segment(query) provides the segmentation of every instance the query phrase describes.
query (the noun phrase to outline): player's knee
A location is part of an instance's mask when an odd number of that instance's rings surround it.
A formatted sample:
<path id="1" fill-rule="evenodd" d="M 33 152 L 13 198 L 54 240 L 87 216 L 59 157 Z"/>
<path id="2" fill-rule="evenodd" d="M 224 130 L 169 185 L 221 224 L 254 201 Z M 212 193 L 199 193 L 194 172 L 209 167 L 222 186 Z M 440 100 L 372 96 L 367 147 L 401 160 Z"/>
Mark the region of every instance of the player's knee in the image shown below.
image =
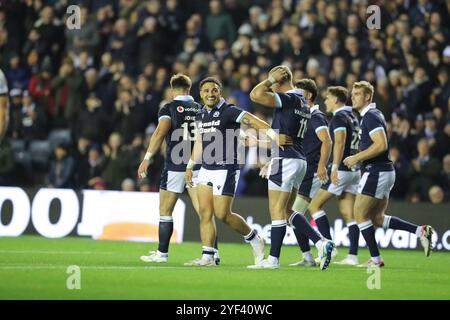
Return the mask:
<path id="1" fill-rule="evenodd" d="M 230 214 L 229 212 L 225 211 L 218 211 L 215 213 L 217 218 L 222 221 L 226 223 L 228 218 L 229 218 Z"/>
<path id="2" fill-rule="evenodd" d="M 373 218 L 375 219 L 372 219 L 373 223 L 375 227 L 382 227 L 383 225 L 384 215 L 378 215 Z"/>

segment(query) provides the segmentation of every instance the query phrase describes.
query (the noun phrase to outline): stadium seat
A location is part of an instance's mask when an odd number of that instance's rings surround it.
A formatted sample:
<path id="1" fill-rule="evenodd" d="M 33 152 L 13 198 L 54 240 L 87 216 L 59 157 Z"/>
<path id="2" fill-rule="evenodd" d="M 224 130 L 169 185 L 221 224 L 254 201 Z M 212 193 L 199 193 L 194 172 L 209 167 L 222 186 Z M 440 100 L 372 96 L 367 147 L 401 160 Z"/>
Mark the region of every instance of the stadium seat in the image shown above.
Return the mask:
<path id="1" fill-rule="evenodd" d="M 50 149 L 53 150 L 57 145 L 61 143 L 68 144 L 71 142 L 71 134 L 69 129 L 55 129 L 51 131 L 50 132 L 48 136 L 48 140 L 50 144 Z"/>
<path id="2" fill-rule="evenodd" d="M 51 147 L 50 142 L 46 140 L 35 140 L 31 142 L 29 147 L 29 151 L 31 155 L 31 159 L 33 164 L 33 167 L 37 167 L 37 169 L 45 170 L 48 166 L 48 161 L 52 150 Z"/>

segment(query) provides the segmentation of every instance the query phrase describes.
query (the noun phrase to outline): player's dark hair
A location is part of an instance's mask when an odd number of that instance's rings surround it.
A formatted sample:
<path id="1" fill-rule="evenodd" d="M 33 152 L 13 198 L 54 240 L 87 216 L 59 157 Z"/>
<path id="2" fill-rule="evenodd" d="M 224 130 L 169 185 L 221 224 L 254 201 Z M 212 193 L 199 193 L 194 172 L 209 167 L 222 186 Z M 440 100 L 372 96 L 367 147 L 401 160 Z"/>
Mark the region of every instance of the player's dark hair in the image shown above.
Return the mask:
<path id="1" fill-rule="evenodd" d="M 204 84 L 209 83 L 214 83 L 218 85 L 220 90 L 222 90 L 222 86 L 221 81 L 214 77 L 208 77 L 200 81 L 199 88 L 201 89 Z"/>
<path id="2" fill-rule="evenodd" d="M 183 74 L 177 74 L 173 76 L 172 76 L 170 80 L 170 85 L 172 89 L 177 89 L 190 90 L 190 89 L 192 85 L 191 79 L 187 76 Z"/>
<path id="3" fill-rule="evenodd" d="M 300 79 L 302 80 L 297 80 L 295 83 L 295 87 L 301 89 L 305 91 L 307 91 L 312 94 L 311 101 L 314 102 L 317 96 L 318 92 L 317 86 L 314 80 L 310 79 Z"/>
<path id="4" fill-rule="evenodd" d="M 332 86 L 328 88 L 328 92 L 332 95 L 336 97 L 338 100 L 340 102 L 345 104 L 347 102 L 348 98 L 348 91 L 345 87 L 339 86 Z"/>

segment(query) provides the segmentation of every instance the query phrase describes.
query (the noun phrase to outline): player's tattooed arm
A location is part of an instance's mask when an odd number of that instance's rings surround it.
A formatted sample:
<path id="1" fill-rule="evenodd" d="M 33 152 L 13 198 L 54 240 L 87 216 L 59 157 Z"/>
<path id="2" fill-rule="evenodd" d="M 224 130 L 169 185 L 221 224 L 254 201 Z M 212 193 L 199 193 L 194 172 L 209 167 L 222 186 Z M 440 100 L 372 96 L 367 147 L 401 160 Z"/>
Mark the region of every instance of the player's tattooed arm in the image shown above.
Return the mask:
<path id="1" fill-rule="evenodd" d="M 292 145 L 293 141 L 292 137 L 282 134 L 277 134 L 271 127 L 268 123 L 248 112 L 246 112 L 242 118 L 240 122 L 245 124 L 248 126 L 253 128 L 257 130 L 265 130 L 267 136 L 269 136 L 271 140 L 275 141 L 283 150 L 283 145 Z"/>

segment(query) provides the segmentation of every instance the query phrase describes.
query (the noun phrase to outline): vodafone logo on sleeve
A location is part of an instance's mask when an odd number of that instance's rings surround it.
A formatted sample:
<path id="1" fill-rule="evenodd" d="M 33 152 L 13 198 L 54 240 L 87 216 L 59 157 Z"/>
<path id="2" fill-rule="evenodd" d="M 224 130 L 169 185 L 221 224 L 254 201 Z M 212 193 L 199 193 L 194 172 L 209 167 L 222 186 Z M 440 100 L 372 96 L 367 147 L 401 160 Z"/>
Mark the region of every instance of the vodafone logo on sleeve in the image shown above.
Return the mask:
<path id="1" fill-rule="evenodd" d="M 177 109 L 178 112 L 180 113 L 184 112 L 184 107 L 182 106 L 178 106 Z"/>

